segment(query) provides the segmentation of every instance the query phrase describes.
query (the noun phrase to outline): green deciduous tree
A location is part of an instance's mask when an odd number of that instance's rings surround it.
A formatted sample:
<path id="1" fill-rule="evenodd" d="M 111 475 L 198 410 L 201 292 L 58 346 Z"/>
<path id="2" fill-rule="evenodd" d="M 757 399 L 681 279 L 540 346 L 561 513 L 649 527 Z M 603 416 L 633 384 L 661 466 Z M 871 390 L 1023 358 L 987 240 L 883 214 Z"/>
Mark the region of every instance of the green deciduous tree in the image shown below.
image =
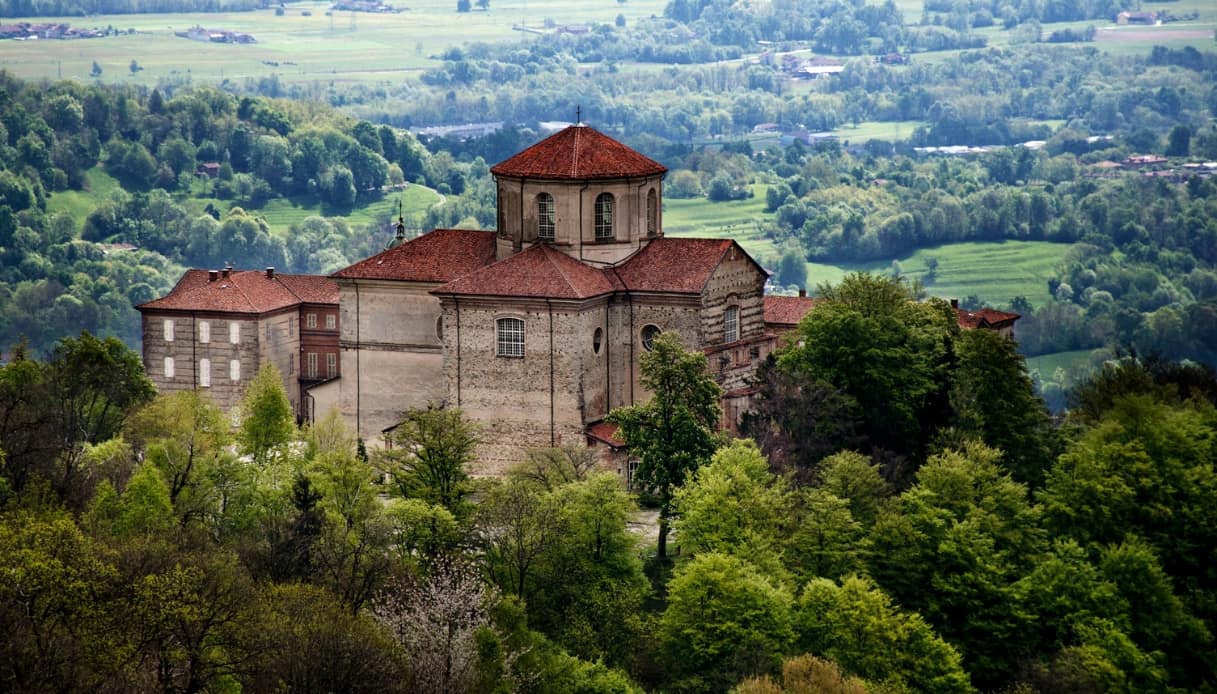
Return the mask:
<path id="1" fill-rule="evenodd" d="M 241 421 L 237 437 L 243 453 L 250 456 L 254 464 L 263 465 L 276 461 L 296 432 L 292 410 L 283 386 L 282 378 L 277 368 L 268 362 L 262 365 L 248 386 L 241 407 Z"/>
<path id="2" fill-rule="evenodd" d="M 721 689 L 745 677 L 774 672 L 792 643 L 791 610 L 792 599 L 787 589 L 775 585 L 747 561 L 712 552 L 701 554 L 678 569 L 669 585 L 669 603 L 661 619 L 659 636 L 670 671 L 678 687 L 696 691 Z"/>
<path id="3" fill-rule="evenodd" d="M 937 636 L 920 616 L 899 611 L 887 596 L 866 579 L 851 575 L 839 584 L 827 579 L 814 579 L 805 586 L 798 602 L 795 620 L 799 647 L 837 663 L 848 673 L 901 690 L 929 692 L 969 692 L 973 689 L 956 650 Z"/>
<path id="4" fill-rule="evenodd" d="M 466 466 L 472 461 L 477 440 L 477 427 L 465 418 L 461 410 L 429 406 L 406 412 L 402 421 L 389 435 L 394 447 L 380 454 L 379 462 L 391 476 L 398 491 L 403 497 L 420 499 L 443 506 L 458 518 L 464 518 L 468 511 L 465 500 L 470 491 L 469 478 Z"/>
<path id="5" fill-rule="evenodd" d="M 706 372 L 706 359 L 703 353 L 685 351 L 675 333 L 664 333 L 655 338 L 651 351 L 643 355 L 640 368 L 642 386 L 654 394 L 647 403 L 613 410 L 606 419 L 619 426 L 622 437 L 631 454 L 641 460 L 635 481 L 656 494 L 660 501 L 658 556 L 665 559 L 674 493 L 695 469 L 708 460 L 718 445 L 719 438 L 714 433 L 721 417 L 720 401 L 722 390 Z"/>

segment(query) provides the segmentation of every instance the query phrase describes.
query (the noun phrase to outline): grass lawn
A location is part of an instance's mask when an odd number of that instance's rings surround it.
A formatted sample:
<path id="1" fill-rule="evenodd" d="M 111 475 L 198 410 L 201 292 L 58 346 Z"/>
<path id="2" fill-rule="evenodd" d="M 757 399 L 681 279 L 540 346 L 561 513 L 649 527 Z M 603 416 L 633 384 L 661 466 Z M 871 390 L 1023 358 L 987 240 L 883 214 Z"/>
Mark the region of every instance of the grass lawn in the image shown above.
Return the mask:
<path id="1" fill-rule="evenodd" d="M 705 199 L 665 199 L 663 203 L 663 229 L 665 234 L 676 237 L 689 236 L 720 238 L 733 238 L 761 263 L 775 263 L 778 256 L 773 240 L 760 234 L 756 221 L 770 215 L 764 212 L 766 185 L 757 184 L 750 187 L 754 197 L 743 200 L 724 202 L 711 202 Z"/>
<path id="2" fill-rule="evenodd" d="M 1067 374 L 1075 370 L 1088 370 L 1090 358 L 1092 354 L 1092 350 L 1075 350 L 1042 355 L 1027 358 L 1026 362 L 1029 373 L 1038 373 L 1041 381 L 1052 380 L 1057 368 L 1061 369 Z"/>
<path id="3" fill-rule="evenodd" d="M 79 191 L 72 190 L 53 192 L 47 200 L 47 211 L 52 214 L 62 212 L 68 212 L 80 227 L 85 218 L 114 192 L 121 189 L 119 182 L 99 167 L 95 167 L 85 172 L 85 190 Z"/>
<path id="4" fill-rule="evenodd" d="M 900 265 L 902 274 L 912 279 L 922 279 L 928 294 L 945 298 L 961 298 L 975 294 L 987 305 L 1006 306 L 1013 297 L 1023 295 L 1034 305 L 1044 304 L 1050 297 L 1046 281 L 1069 247 L 1065 244 L 1037 241 L 1005 241 L 1001 242 L 970 242 L 920 249 L 908 256 L 895 259 Z M 848 271 L 889 272 L 892 268 L 892 260 L 863 263 L 850 263 L 835 265 L 808 263 L 808 281 L 811 286 L 824 282 L 836 282 Z M 938 259 L 937 278 L 932 282 L 924 282 L 929 257 Z"/>

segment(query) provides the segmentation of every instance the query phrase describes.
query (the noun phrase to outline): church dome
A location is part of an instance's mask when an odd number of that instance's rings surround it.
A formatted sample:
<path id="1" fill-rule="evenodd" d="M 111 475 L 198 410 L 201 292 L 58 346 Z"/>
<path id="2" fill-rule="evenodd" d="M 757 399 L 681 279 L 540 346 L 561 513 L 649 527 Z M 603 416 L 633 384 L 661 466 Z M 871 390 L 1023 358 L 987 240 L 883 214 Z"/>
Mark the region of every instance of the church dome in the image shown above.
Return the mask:
<path id="1" fill-rule="evenodd" d="M 667 171 L 664 166 L 606 135 L 588 126 L 579 124 L 569 127 L 537 143 L 491 168 L 493 175 L 517 178 L 560 180 L 586 180 L 631 178 L 661 175 Z"/>

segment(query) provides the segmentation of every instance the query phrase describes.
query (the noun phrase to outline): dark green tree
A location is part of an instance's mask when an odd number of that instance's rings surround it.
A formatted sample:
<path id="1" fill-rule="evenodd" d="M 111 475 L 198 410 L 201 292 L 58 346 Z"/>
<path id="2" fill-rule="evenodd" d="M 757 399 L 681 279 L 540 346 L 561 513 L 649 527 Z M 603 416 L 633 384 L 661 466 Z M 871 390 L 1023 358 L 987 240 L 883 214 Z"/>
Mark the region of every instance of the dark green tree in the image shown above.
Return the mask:
<path id="1" fill-rule="evenodd" d="M 443 506 L 459 519 L 465 517 L 469 510 L 465 499 L 471 490 L 467 467 L 474 459 L 474 450 L 478 442 L 477 427 L 465 417 L 460 409 L 431 406 L 406 411 L 403 419 L 389 435 L 394 447 L 381 453 L 380 463 L 391 476 L 400 494 L 407 498 L 419 498 L 431 503 Z"/>
<path id="2" fill-rule="evenodd" d="M 663 333 L 654 339 L 651 351 L 643 355 L 641 361 L 641 384 L 654 395 L 646 403 L 613 410 L 606 419 L 620 428 L 620 434 L 632 456 L 636 456 L 640 463 L 635 479 L 642 486 L 658 496 L 660 504 L 658 557 L 665 558 L 675 490 L 683 485 L 693 471 L 709 459 L 719 444 L 715 430 L 721 418 L 720 399 L 723 391 L 706 372 L 706 358 L 703 353 L 686 351 L 675 333 Z"/>

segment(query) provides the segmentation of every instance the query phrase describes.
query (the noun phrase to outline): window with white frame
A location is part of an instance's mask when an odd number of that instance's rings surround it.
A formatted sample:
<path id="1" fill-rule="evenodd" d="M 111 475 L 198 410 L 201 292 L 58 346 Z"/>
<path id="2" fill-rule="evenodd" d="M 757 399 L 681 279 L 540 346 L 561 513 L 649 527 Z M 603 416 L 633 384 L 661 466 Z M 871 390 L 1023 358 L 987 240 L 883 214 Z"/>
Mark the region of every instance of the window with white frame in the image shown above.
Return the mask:
<path id="1" fill-rule="evenodd" d="M 229 321 L 229 340 L 231 344 L 238 344 L 240 341 L 240 323 L 237 321 Z"/>
<path id="2" fill-rule="evenodd" d="M 209 321 L 200 321 L 198 324 L 198 338 L 200 343 L 210 343 L 210 325 Z"/>
<path id="3" fill-rule="evenodd" d="M 306 327 L 310 329 L 315 329 L 317 326 L 317 315 L 314 313 L 306 314 Z"/>
<path id="4" fill-rule="evenodd" d="M 313 352 L 307 353 L 307 369 L 306 376 L 310 378 L 314 378 L 317 376 L 318 364 L 318 358 L 317 353 Z"/>
<path id="5" fill-rule="evenodd" d="M 163 363 L 164 377 L 168 379 L 174 378 L 175 374 L 175 361 L 173 357 L 165 357 Z"/>
<path id="6" fill-rule="evenodd" d="M 626 484 L 628 490 L 636 490 L 636 482 L 637 472 L 641 462 L 637 459 L 632 459 L 627 462 L 626 479 Z"/>
<path id="7" fill-rule="evenodd" d="M 608 240 L 614 238 L 613 216 L 614 206 L 614 197 L 608 193 L 602 193 L 595 199 L 594 214 L 595 240 Z"/>
<path id="8" fill-rule="evenodd" d="M 328 378 L 334 378 L 337 374 L 337 354 L 331 352 L 326 354 L 326 369 Z"/>
<path id="9" fill-rule="evenodd" d="M 728 306 L 724 314 L 724 342 L 729 343 L 736 342 L 739 338 L 739 307 L 735 305 Z"/>
<path id="10" fill-rule="evenodd" d="M 325 317 L 325 326 L 327 330 L 332 330 L 336 329 L 336 316 L 333 314 L 327 314 Z"/>
<path id="11" fill-rule="evenodd" d="M 241 371 L 239 358 L 230 360 L 229 369 L 230 380 L 235 382 L 240 380 L 240 373 Z"/>
<path id="12" fill-rule="evenodd" d="M 554 198 L 548 193 L 543 192 L 538 195 L 536 200 L 538 220 L 538 238 L 544 240 L 553 240 L 555 237 L 555 219 Z"/>
<path id="13" fill-rule="evenodd" d="M 517 318 L 500 318 L 496 320 L 497 356 L 506 357 L 524 357 L 524 320 Z"/>
<path id="14" fill-rule="evenodd" d="M 164 340 L 167 342 L 174 342 L 174 321 L 171 319 L 165 319 L 163 322 L 163 330 Z"/>
<path id="15" fill-rule="evenodd" d="M 209 359 L 205 358 L 199 361 L 198 385 L 202 387 L 210 387 L 211 383 L 211 375 L 210 371 L 211 367 Z"/>

